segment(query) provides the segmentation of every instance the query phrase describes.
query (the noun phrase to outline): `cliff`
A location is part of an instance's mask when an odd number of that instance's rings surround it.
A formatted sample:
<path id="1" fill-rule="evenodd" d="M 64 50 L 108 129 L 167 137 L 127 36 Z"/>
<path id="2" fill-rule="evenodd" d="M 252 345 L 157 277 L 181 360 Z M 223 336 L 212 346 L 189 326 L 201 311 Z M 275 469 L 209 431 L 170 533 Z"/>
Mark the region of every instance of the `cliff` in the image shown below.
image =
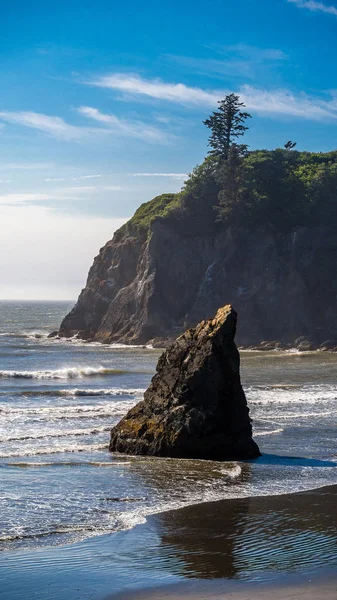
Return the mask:
<path id="1" fill-rule="evenodd" d="M 132 454 L 220 460 L 252 459 L 261 456 L 258 447 L 252 438 L 252 428 L 247 403 L 240 379 L 240 358 L 234 340 L 236 330 L 237 316 L 231 306 L 226 306 L 218 310 L 214 318 L 202 321 L 196 328 L 187 330 L 159 358 L 156 374 L 144 395 L 144 399 L 131 409 L 127 414 L 111 431 L 110 450 Z"/>
<path id="2" fill-rule="evenodd" d="M 144 344 L 154 339 L 174 337 L 187 327 L 195 325 L 201 318 L 207 317 L 227 301 L 236 306 L 241 316 L 237 343 L 247 346 L 267 340 L 293 344 L 300 336 L 317 346 L 328 340 L 337 346 L 337 280 L 334 274 L 337 266 L 337 238 L 335 229 L 317 228 L 300 228 L 286 234 L 276 234 L 272 231 L 238 232 L 230 230 L 222 234 L 188 238 L 164 222 L 154 222 L 148 236 L 141 233 L 136 237 L 128 234 L 118 235 L 101 250 L 90 271 L 87 283 L 75 306 L 62 323 L 59 334 L 106 342 L 116 342 Z"/>
<path id="3" fill-rule="evenodd" d="M 308 204 L 300 203 L 300 187 L 296 187 L 296 205 L 292 186 L 278 204 L 274 200 L 281 187 L 270 191 L 270 200 L 264 192 L 258 205 L 246 213 L 242 208 L 229 219 L 220 221 L 212 210 L 219 191 L 208 171 L 206 180 L 204 171 L 191 177 L 183 194 L 165 194 L 140 207 L 133 217 L 101 250 L 91 267 L 86 285 L 73 309 L 63 320 L 59 332 L 61 336 L 78 336 L 92 341 L 144 344 L 154 341 L 160 344 L 174 338 L 185 329 L 214 314 L 219 306 L 231 302 L 241 315 L 237 338 L 238 343 L 246 347 L 267 341 L 266 348 L 282 345 L 311 349 L 322 346 L 327 349 L 337 348 L 337 279 L 335 275 L 337 263 L 336 188 L 331 186 L 332 200 L 316 202 L 317 190 Z M 305 187 L 303 197 L 309 193 Z M 297 172 L 304 174 L 296 165 Z"/>

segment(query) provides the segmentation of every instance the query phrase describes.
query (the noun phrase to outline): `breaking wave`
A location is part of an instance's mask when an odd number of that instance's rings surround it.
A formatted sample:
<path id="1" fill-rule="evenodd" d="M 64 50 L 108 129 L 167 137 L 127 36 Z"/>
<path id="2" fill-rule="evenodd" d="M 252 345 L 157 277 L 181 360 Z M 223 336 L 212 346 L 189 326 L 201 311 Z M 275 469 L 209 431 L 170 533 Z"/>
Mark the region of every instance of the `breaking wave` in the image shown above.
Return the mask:
<path id="1" fill-rule="evenodd" d="M 35 379 L 41 380 L 46 379 L 69 379 L 89 377 L 109 375 L 116 375 L 125 373 L 125 370 L 117 370 L 101 366 L 97 367 L 78 367 L 59 369 L 54 370 L 24 371 L 0 370 L 0 378 Z"/>
<path id="2" fill-rule="evenodd" d="M 19 396 L 33 396 L 70 397 L 79 397 L 102 396 L 135 396 L 142 395 L 146 390 L 142 388 L 131 389 L 117 388 L 85 389 L 73 388 L 75 389 L 47 390 L 26 390 L 19 392 Z"/>
<path id="3" fill-rule="evenodd" d="M 7 418 L 8 415 L 16 415 L 22 417 L 38 417 L 44 419 L 74 419 L 85 418 L 90 419 L 95 418 L 112 417 L 123 414 L 135 404 L 135 400 L 130 400 L 115 402 L 108 404 L 101 405 L 57 406 L 29 407 L 21 407 L 5 406 L 0 408 L 0 414 Z"/>
<path id="4" fill-rule="evenodd" d="M 108 450 L 108 444 L 91 444 L 56 446 L 47 447 L 39 448 L 28 448 L 15 451 L 11 451 L 0 453 L 0 458 L 9 458 L 29 456 L 48 455 L 64 453 L 89 452 L 93 452 L 101 450 Z"/>
<path id="5" fill-rule="evenodd" d="M 110 431 L 112 426 L 103 426 L 100 427 L 84 429 L 66 430 L 50 431 L 43 433 L 35 433 L 37 434 L 30 433 L 19 435 L 14 435 L 4 436 L 0 437 L 0 443 L 15 441 L 36 440 L 40 440 L 52 438 L 72 437 L 92 435 Z"/>

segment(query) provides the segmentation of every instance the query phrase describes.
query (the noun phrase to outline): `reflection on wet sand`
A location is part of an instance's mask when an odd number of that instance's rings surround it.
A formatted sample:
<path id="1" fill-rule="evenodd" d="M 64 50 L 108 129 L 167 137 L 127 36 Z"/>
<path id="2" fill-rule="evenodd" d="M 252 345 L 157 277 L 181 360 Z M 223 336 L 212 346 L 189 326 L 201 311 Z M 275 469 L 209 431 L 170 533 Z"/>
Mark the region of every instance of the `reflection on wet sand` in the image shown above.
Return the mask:
<path id="1" fill-rule="evenodd" d="M 167 567 L 175 574 L 190 578 L 250 578 L 266 571 L 273 572 L 311 571 L 324 566 L 337 566 L 337 516 L 335 508 L 336 504 L 337 488 L 331 487 L 300 494 L 269 497 L 242 498 L 188 507 L 178 511 L 160 514 L 153 517 L 161 540 L 161 554 L 165 555 Z"/>

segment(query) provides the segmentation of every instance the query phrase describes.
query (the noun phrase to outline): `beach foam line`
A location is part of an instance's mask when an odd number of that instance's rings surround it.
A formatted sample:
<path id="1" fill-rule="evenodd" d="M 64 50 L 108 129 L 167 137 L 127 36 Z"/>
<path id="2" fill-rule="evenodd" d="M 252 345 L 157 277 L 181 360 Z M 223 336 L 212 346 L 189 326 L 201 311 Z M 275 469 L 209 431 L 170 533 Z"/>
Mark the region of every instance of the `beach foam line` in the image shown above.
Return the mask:
<path id="1" fill-rule="evenodd" d="M 53 535 L 59 535 L 73 533 L 78 533 L 94 531 L 100 531 L 100 529 L 92 525 L 88 524 L 86 525 L 66 525 L 54 528 L 46 531 L 27 533 L 16 533 L 0 536 L 0 543 L 23 540 L 28 539 L 36 539 Z"/>
<path id="2" fill-rule="evenodd" d="M 97 367 L 70 367 L 61 369 L 53 370 L 23 371 L 1 370 L 0 373 L 0 378 L 37 379 L 39 380 L 44 379 L 68 379 L 89 377 L 111 375 L 117 375 L 125 373 L 127 371 L 113 369 L 101 366 Z"/>
<path id="3" fill-rule="evenodd" d="M 86 445 L 82 445 L 62 446 L 56 447 L 56 446 L 41 448 L 33 449 L 35 448 L 28 448 L 20 450 L 0 453 L 0 458 L 8 458 L 32 456 L 47 455 L 66 453 L 87 452 L 92 452 L 102 450 L 108 450 L 108 444 L 88 444 Z"/>
<path id="4" fill-rule="evenodd" d="M 107 396 L 136 396 L 141 395 L 145 392 L 145 388 L 137 388 L 133 389 L 125 388 L 112 388 L 90 389 L 85 389 L 75 388 L 73 389 L 67 389 L 55 390 L 51 389 L 47 390 L 24 390 L 17 393 L 20 396 L 35 396 L 74 397 Z M 8 392 L 4 392 L 0 395 L 7 394 L 8 396 Z"/>
<path id="5" fill-rule="evenodd" d="M 63 405 L 36 407 L 21 407 L 3 406 L 0 410 L 0 416 L 7 419 L 9 415 L 33 417 L 37 416 L 56 419 L 65 419 L 94 418 L 97 416 L 113 416 L 121 414 L 125 412 L 135 404 L 135 400 L 128 400 L 112 402 L 108 404 L 98 405 Z"/>
<path id="6" fill-rule="evenodd" d="M 56 461 L 22 462 L 7 462 L 0 466 L 12 467 L 19 468 L 29 468 L 64 467 L 105 467 L 115 467 L 128 466 L 132 464 L 129 460 L 110 460 L 109 462 L 97 461 L 82 461 L 78 460 L 76 461 Z"/>
<path id="7" fill-rule="evenodd" d="M 0 443 L 16 441 L 37 440 L 53 438 L 72 437 L 95 435 L 101 433 L 111 431 L 112 425 L 109 426 L 105 426 L 85 429 L 63 430 L 54 431 L 42 433 L 35 433 L 37 434 L 30 433 L 19 435 L 14 435 L 4 436 L 0 437 Z"/>
<path id="8" fill-rule="evenodd" d="M 248 403 L 252 405 L 263 405 L 316 404 L 320 404 L 334 402 L 337 400 L 337 386 L 329 384 L 321 385 L 307 385 L 291 387 L 286 387 L 282 385 L 276 387 L 275 385 L 269 386 L 250 386 L 245 388 Z"/>
<path id="9" fill-rule="evenodd" d="M 253 432 L 253 437 L 257 437 L 270 435 L 274 435 L 280 433 L 281 433 L 285 430 L 281 427 L 276 429 L 267 431 L 257 431 Z"/>

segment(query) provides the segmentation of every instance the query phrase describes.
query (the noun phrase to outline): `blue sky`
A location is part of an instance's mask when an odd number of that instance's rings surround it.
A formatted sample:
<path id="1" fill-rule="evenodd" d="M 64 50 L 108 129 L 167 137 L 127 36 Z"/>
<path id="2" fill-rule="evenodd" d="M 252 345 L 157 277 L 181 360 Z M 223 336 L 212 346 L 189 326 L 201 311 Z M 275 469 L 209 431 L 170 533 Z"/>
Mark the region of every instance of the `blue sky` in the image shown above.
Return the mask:
<path id="1" fill-rule="evenodd" d="M 309 0 L 236 0 L 148 2 L 60 1 L 54 4 L 36 1 L 11 3 L 7 0 L 2 4 L 0 122 L 0 298 L 74 298 L 83 285 L 93 256 L 119 225 L 143 202 L 162 192 L 179 190 L 185 176 L 206 155 L 208 130 L 201 123 L 226 93 L 234 91 L 241 95 L 253 117 L 246 140 L 251 148 L 272 148 L 283 145 L 289 138 L 296 141 L 299 149 L 323 151 L 336 148 L 337 128 L 336 36 L 337 32 L 337 2 Z"/>

